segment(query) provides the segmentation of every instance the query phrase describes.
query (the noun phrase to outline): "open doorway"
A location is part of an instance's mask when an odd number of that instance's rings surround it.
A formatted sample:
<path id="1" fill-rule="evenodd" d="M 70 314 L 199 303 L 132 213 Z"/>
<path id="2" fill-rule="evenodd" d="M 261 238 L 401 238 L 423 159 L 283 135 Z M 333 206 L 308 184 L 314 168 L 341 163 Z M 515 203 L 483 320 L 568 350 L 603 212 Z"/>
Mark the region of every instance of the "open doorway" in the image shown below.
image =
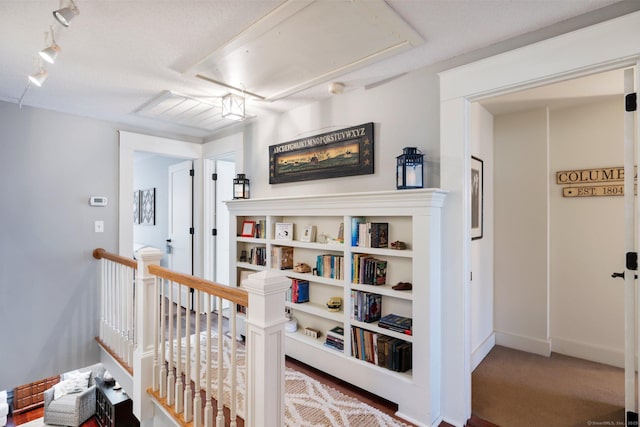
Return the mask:
<path id="1" fill-rule="evenodd" d="M 624 95 L 622 70 L 616 70 L 484 100 L 471 106 L 472 124 L 471 155 L 485 157 L 485 217 L 489 222 L 486 239 L 471 242 L 471 330 L 472 370 L 476 367 L 494 344 L 546 356 L 553 352 L 619 367 L 624 366 L 624 305 L 622 284 L 610 278 L 611 272 L 620 267 L 624 249 L 623 200 L 620 196 L 564 197 L 579 194 L 567 189 L 561 171 L 622 167 L 624 159 L 623 140 Z M 624 421 L 624 384 L 622 373 L 604 366 L 582 364 L 580 369 L 606 371 L 614 390 L 602 389 L 601 418 L 592 413 L 590 421 Z M 475 414 L 502 425 L 518 411 L 514 405 L 500 409 L 473 385 L 472 406 Z M 537 408 L 532 404 L 519 406 L 521 419 L 531 419 Z M 551 413 L 563 400 L 558 386 L 547 408 Z M 570 407 L 558 408 L 559 417 L 572 415 Z M 490 358 L 505 357 L 506 352 L 489 353 Z M 518 383 L 517 368 L 511 378 Z M 590 385 L 584 384 L 578 389 L 584 392 Z M 603 387 L 606 382 L 600 381 L 594 388 Z M 585 188 L 582 183 L 570 187 Z"/>

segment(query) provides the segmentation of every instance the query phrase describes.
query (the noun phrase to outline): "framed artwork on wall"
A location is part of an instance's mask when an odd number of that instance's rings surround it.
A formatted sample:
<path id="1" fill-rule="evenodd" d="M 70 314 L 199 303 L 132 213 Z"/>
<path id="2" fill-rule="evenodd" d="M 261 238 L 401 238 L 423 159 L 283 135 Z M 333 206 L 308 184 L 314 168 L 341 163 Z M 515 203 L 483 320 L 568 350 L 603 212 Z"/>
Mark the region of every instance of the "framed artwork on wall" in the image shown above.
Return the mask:
<path id="1" fill-rule="evenodd" d="M 155 188 L 144 190 L 140 190 L 140 208 L 141 212 L 140 223 L 142 225 L 155 225 Z"/>
<path id="2" fill-rule="evenodd" d="M 471 234 L 472 240 L 483 238 L 483 160 L 473 156 L 471 158 Z"/>
<path id="3" fill-rule="evenodd" d="M 269 162 L 270 174 L 269 183 L 274 184 L 368 174 L 374 174 L 374 124 L 373 122 L 360 125 L 269 146 Z"/>

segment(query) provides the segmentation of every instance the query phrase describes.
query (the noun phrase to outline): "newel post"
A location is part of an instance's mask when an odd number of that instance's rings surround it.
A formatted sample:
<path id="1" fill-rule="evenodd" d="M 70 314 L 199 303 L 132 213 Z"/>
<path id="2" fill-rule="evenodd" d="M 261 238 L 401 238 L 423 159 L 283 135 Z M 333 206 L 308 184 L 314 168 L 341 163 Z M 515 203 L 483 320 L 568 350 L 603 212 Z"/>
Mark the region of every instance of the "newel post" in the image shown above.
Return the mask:
<path id="1" fill-rule="evenodd" d="M 156 312 L 156 308 L 159 303 L 155 298 L 155 277 L 148 272 L 148 265 L 159 265 L 163 255 L 162 250 L 146 247 L 135 253 L 138 261 L 138 268 L 136 272 L 135 289 L 136 295 L 135 299 L 136 307 L 136 347 L 134 351 L 133 378 L 134 389 L 133 404 L 133 412 L 140 421 L 153 417 L 153 407 L 149 396 L 146 390 L 152 386 L 153 380 L 154 348 L 154 327 Z"/>
<path id="2" fill-rule="evenodd" d="M 248 276 L 242 283 L 242 287 L 247 290 L 249 298 L 246 321 L 248 387 L 247 394 L 247 407 L 246 422 L 249 427 L 281 427 L 284 423 L 284 372 L 285 368 L 284 345 L 284 325 L 287 320 L 285 316 L 285 294 L 291 283 L 290 279 L 279 273 L 271 271 L 263 271 Z"/>

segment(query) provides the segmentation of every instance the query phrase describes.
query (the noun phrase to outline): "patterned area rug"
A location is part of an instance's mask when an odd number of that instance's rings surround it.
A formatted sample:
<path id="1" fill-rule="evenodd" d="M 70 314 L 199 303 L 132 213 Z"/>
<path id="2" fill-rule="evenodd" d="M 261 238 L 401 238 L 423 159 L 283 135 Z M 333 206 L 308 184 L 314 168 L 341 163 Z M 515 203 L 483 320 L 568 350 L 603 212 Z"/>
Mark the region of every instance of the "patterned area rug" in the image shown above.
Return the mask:
<path id="1" fill-rule="evenodd" d="M 43 418 L 39 418 L 26 423 L 21 424 L 18 426 L 23 427 L 40 427 L 47 426 L 47 424 L 44 424 Z"/>
<path id="2" fill-rule="evenodd" d="M 285 369 L 285 427 L 407 427 L 408 425 L 400 422 L 375 408 L 325 385 L 301 372 L 289 368 Z M 245 371 L 245 347 L 239 343 L 237 347 L 238 381 L 238 392 L 237 401 L 238 415 L 244 417 Z M 229 407 L 231 397 L 228 389 L 230 381 L 228 368 L 231 343 L 231 339 L 225 335 L 223 339 L 224 379 L 224 404 Z M 201 387 L 206 387 L 206 332 L 202 332 L 200 336 L 201 350 L 201 362 L 200 383 Z M 211 348 L 211 357 L 213 366 L 217 369 L 217 334 L 212 330 Z M 217 378 L 212 378 L 212 395 L 216 396 L 218 384 Z M 182 359 L 184 371 L 185 349 L 186 339 L 182 338 Z M 195 371 L 195 355 L 192 351 L 192 378 L 196 378 Z M 194 334 L 190 338 L 190 344 L 194 349 L 195 339 Z M 176 342 L 174 340 L 174 350 L 177 354 Z"/>

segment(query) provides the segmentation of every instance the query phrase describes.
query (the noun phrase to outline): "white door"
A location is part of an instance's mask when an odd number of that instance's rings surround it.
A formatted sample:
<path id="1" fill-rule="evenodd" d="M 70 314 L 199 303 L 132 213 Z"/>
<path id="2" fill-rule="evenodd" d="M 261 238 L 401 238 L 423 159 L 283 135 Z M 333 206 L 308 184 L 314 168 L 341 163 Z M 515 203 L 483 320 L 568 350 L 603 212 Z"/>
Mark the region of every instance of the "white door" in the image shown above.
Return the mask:
<path id="1" fill-rule="evenodd" d="M 216 169 L 217 179 L 215 185 L 215 225 L 217 232 L 216 239 L 215 282 L 226 285 L 230 284 L 229 269 L 230 262 L 228 250 L 217 250 L 220 248 L 228 248 L 230 236 L 229 223 L 229 214 L 227 206 L 222 202 L 233 199 L 233 179 L 235 175 L 235 163 L 230 161 L 220 160 L 216 160 Z"/>
<path id="2" fill-rule="evenodd" d="M 638 397 L 640 393 L 636 394 L 636 380 L 635 357 L 640 341 L 639 337 L 640 327 L 637 323 L 636 316 L 637 307 L 640 307 L 640 292 L 636 293 L 635 288 L 637 269 L 637 243 L 640 239 L 640 227 L 635 226 L 640 223 L 640 207 L 639 198 L 635 197 L 635 178 L 634 163 L 640 164 L 640 152 L 638 148 L 640 124 L 636 110 L 637 102 L 635 95 L 636 88 L 640 86 L 640 78 L 637 71 L 635 77 L 633 68 L 625 69 L 624 80 L 625 101 L 624 136 L 624 170 L 625 174 L 624 189 L 625 229 L 625 272 L 624 276 L 625 286 L 624 296 L 625 300 L 625 409 L 627 421 L 626 425 L 638 425 Z M 634 252 L 636 267 L 633 266 L 633 256 Z M 636 64 L 636 70 L 640 69 Z"/>
<path id="3" fill-rule="evenodd" d="M 169 166 L 168 201 L 168 233 L 167 240 L 169 252 L 168 257 L 168 269 L 187 274 L 193 274 L 193 197 L 193 179 L 192 172 L 193 168 L 192 161 L 186 161 Z M 187 307 L 190 303 L 189 291 L 185 288 L 181 297 L 181 305 Z M 174 301 L 176 301 L 177 295 L 174 295 Z"/>

